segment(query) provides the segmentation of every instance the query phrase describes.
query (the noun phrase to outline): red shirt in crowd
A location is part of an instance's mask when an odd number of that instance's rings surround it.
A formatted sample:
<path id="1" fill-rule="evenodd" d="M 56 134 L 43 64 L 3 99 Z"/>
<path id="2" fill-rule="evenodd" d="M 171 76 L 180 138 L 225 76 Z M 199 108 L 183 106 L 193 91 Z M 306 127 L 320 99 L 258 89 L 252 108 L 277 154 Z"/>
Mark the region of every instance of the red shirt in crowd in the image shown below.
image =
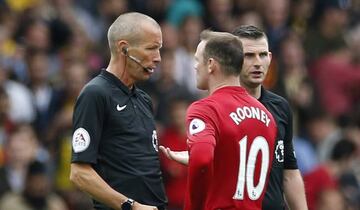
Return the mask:
<path id="1" fill-rule="evenodd" d="M 337 182 L 335 178 L 331 176 L 331 175 L 328 170 L 324 165 L 321 165 L 309 173 L 304 176 L 304 180 L 306 192 L 306 197 L 309 210 L 315 210 L 316 208 L 317 199 L 322 192 L 326 190 L 333 189 L 337 189 Z"/>

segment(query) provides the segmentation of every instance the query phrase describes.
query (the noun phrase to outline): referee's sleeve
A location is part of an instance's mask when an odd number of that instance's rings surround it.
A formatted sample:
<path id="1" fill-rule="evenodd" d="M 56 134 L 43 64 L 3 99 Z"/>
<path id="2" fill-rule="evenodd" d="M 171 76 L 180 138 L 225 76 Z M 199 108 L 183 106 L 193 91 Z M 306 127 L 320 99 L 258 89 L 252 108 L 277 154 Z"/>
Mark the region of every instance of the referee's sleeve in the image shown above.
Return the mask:
<path id="1" fill-rule="evenodd" d="M 288 103 L 285 104 L 287 105 L 285 108 L 286 115 L 288 119 L 287 120 L 288 123 L 287 124 L 285 130 L 284 149 L 284 157 L 285 155 L 284 162 L 284 168 L 287 169 L 298 169 L 297 161 L 294 149 L 293 142 L 293 118 L 291 109 Z"/>
<path id="2" fill-rule="evenodd" d="M 102 91 L 101 87 L 93 85 L 89 85 L 91 86 L 86 86 L 80 94 L 76 102 L 73 118 L 73 125 L 72 148 L 72 162 L 95 163 L 97 162 L 98 149 L 102 133 L 105 114 L 105 105 L 106 101 L 105 95 Z"/>

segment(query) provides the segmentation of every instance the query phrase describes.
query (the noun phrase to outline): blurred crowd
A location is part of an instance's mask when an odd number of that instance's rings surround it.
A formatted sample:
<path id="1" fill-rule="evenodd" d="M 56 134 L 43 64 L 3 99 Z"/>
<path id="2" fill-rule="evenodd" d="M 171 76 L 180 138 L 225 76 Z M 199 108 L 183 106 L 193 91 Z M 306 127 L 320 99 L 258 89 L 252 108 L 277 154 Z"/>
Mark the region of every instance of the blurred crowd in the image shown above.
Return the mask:
<path id="1" fill-rule="evenodd" d="M 152 96 L 161 144 L 176 150 L 186 150 L 185 117 L 187 105 L 207 94 L 196 89 L 193 54 L 199 41 L 199 33 L 204 29 L 231 32 L 237 25 L 248 24 L 258 26 L 266 31 L 273 56 L 272 62 L 265 86 L 290 101 L 294 116 L 294 143 L 299 166 L 304 178 L 310 210 L 360 210 L 360 1 L 354 0 L 63 0 L 0 0 L 0 210 L 35 209 L 62 210 L 85 210 L 93 208 L 88 197 L 74 188 L 69 181 L 72 131 L 71 127 L 74 102 L 84 84 L 100 72 L 110 58 L 107 42 L 107 29 L 119 14 L 130 11 L 142 12 L 156 19 L 161 24 L 163 35 L 162 62 L 150 80 L 140 86 Z M 169 200 L 169 210 L 181 210 L 186 184 L 186 167 L 168 160 L 161 155 L 164 179 Z"/>

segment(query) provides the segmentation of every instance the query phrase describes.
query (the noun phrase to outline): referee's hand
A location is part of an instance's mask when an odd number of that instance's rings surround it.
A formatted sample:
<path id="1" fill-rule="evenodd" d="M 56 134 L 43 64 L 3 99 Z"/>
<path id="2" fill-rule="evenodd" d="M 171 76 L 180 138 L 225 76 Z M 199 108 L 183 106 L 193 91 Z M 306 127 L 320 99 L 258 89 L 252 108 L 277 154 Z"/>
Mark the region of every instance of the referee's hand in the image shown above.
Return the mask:
<path id="1" fill-rule="evenodd" d="M 132 210 L 159 210 L 156 208 L 158 207 L 152 206 L 141 204 L 135 201 L 134 205 L 132 206 Z"/>

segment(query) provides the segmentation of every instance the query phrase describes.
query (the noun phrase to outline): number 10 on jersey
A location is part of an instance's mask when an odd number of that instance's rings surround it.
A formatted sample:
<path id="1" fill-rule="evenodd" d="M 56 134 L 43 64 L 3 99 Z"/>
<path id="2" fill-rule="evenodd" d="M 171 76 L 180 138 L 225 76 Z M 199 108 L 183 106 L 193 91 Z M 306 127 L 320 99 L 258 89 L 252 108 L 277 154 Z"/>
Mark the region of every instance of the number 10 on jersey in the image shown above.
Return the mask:
<path id="1" fill-rule="evenodd" d="M 238 177 L 236 189 L 233 199 L 238 200 L 243 200 L 244 196 L 245 186 L 250 200 L 257 200 L 261 195 L 264 189 L 266 181 L 267 173 L 269 168 L 269 164 L 270 156 L 269 147 L 268 143 L 265 138 L 261 136 L 257 136 L 251 143 L 249 149 L 249 153 L 247 153 L 247 148 L 248 140 L 247 135 L 239 141 L 240 151 L 240 156 Z M 257 161 L 259 151 L 262 155 L 261 168 L 259 176 L 259 180 L 257 186 L 254 186 L 254 181 L 255 165 Z"/>

